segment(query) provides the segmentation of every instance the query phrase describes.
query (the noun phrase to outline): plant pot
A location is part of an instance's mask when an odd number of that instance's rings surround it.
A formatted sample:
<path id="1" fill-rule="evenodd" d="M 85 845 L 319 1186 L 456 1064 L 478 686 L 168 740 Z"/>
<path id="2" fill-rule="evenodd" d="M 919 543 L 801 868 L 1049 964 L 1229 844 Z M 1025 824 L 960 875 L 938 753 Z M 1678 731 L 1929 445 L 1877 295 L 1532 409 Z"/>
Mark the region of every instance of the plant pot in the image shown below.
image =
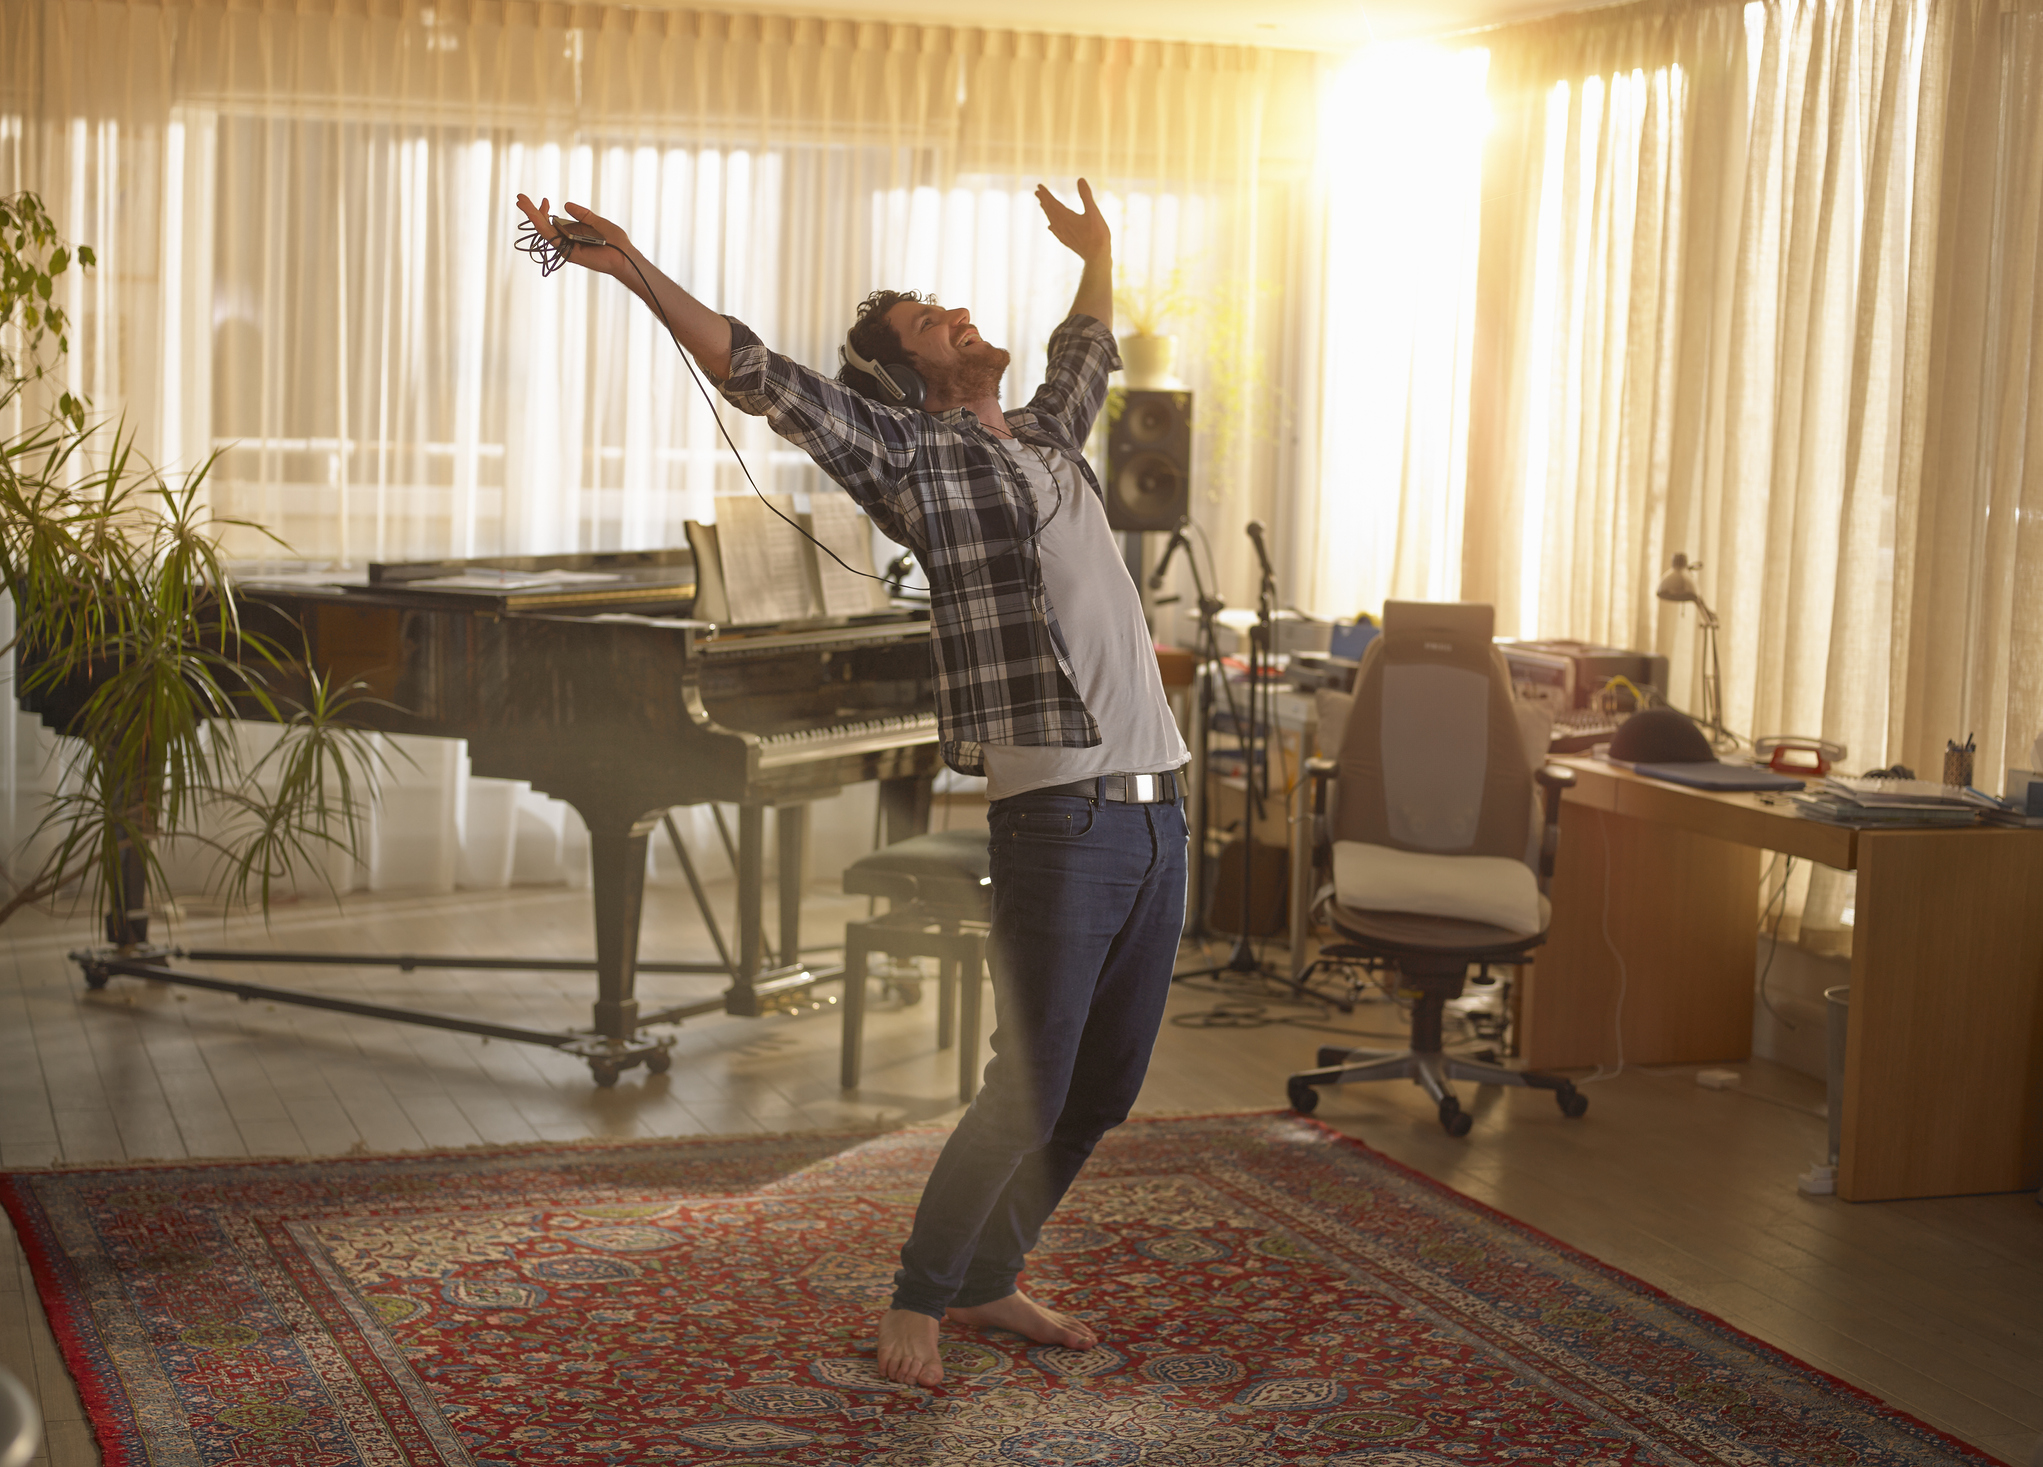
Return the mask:
<path id="1" fill-rule="evenodd" d="M 1175 335 L 1137 334 L 1126 335 L 1119 340 L 1124 369 L 1126 386 L 1140 390 L 1171 388 L 1179 386 L 1174 373 L 1178 341 Z"/>

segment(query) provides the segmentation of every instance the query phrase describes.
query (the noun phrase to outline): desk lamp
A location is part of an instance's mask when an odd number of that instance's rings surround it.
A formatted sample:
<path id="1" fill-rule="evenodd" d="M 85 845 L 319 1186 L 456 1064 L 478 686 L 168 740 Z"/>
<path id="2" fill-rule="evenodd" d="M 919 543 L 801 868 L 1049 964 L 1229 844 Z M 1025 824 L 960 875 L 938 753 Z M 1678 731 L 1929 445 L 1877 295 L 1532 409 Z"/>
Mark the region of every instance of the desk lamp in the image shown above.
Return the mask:
<path id="1" fill-rule="evenodd" d="M 1700 626 L 1704 636 L 1703 669 L 1704 712 L 1701 721 L 1709 731 L 1712 744 L 1720 749 L 1735 744 L 1737 739 L 1725 729 L 1722 720 L 1722 689 L 1717 637 L 1719 621 L 1703 599 L 1693 573 L 1703 568 L 1700 562 L 1691 563 L 1683 552 L 1675 552 L 1669 571 L 1661 579 L 1656 590 L 1657 599 L 1670 602 L 1692 603 L 1697 607 Z"/>

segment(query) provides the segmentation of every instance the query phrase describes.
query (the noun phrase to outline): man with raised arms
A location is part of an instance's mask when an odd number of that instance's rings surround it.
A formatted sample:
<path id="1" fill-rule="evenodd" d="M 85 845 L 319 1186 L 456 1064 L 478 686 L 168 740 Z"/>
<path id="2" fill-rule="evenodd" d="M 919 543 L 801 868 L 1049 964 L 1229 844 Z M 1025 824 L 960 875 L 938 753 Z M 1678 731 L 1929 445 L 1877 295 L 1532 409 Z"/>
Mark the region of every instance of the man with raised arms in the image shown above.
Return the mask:
<path id="1" fill-rule="evenodd" d="M 1071 313 L 1049 338 L 1047 377 L 1026 406 L 1004 414 L 998 391 L 1010 354 L 982 338 L 969 313 L 908 292 L 878 291 L 860 306 L 835 379 L 769 351 L 743 323 L 708 310 L 637 252 L 621 228 L 572 203 L 565 211 L 609 243 L 573 247 L 571 262 L 617 278 L 652 306 L 729 400 L 808 453 L 894 540 L 912 549 L 929 577 L 940 736 L 948 765 L 988 779 L 996 1029 L 984 1087 L 948 1139 L 926 1184 L 877 1335 L 878 1368 L 892 1381 L 933 1387 L 942 1381 L 939 1322 L 1013 1330 L 1034 1341 L 1087 1350 L 1099 1341 L 1091 1325 L 1030 1298 L 1017 1287 L 1025 1257 L 1102 1134 L 1125 1119 L 1140 1088 L 1168 994 L 1185 901 L 1186 832 L 1179 778 L 1187 754 L 1166 702 L 1138 596 L 1107 523 L 1101 490 L 1080 451 L 1119 362 L 1113 339 L 1111 233 L 1086 181 L 1077 182 L 1082 213 L 1037 188 L 1050 231 L 1084 263 Z M 547 202 L 518 197 L 519 208 L 551 239 Z"/>

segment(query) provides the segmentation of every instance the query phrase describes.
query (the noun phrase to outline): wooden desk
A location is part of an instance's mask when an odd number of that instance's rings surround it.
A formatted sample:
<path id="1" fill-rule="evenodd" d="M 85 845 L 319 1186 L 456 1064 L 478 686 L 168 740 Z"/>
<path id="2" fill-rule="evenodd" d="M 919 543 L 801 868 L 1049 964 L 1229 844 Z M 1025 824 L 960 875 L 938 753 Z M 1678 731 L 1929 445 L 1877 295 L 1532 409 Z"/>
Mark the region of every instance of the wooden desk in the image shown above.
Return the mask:
<path id="1" fill-rule="evenodd" d="M 1801 819 L 1784 800 L 1684 789 L 1585 759 L 1564 759 L 1579 779 L 1563 804 L 1551 934 L 1524 989 L 1520 1048 L 1527 1067 L 1569 1067 L 1615 1062 L 1619 967 L 1611 945 L 1624 957 L 1623 1058 L 1634 1065 L 1749 1059 L 1762 851 L 1779 851 L 1858 873 L 1838 1195 L 1859 1200 L 2021 1190 L 2043 1186 L 2043 831 L 1997 828 L 1855 831 Z"/>

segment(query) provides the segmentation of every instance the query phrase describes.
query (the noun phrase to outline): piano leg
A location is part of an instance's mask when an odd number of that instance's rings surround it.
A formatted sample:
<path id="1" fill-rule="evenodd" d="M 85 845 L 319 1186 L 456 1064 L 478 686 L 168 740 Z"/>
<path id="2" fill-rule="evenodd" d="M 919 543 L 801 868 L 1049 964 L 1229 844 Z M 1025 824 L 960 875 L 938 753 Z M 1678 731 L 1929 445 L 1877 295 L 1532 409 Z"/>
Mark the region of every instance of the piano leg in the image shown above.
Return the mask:
<path id="1" fill-rule="evenodd" d="M 735 855 L 738 884 L 738 959 L 724 1003 L 726 1013 L 754 1018 L 812 987 L 817 978 L 801 964 L 799 953 L 800 917 L 808 811 L 807 804 L 776 806 L 779 945 L 778 966 L 769 973 L 764 926 L 764 806 L 740 805 Z"/>
<path id="2" fill-rule="evenodd" d="M 760 841 L 756 839 L 749 845 L 744 844 L 742 836 L 738 842 L 734 842 L 720 805 L 712 803 L 710 809 L 729 862 L 740 883 L 741 908 L 747 862 L 756 878 L 762 861 Z M 773 954 L 764 948 L 763 906 L 758 914 L 762 964 L 774 961 Z"/>
<path id="3" fill-rule="evenodd" d="M 807 804 L 777 806 L 778 864 L 777 898 L 779 925 L 780 964 L 791 966 L 801 963 L 799 942 L 808 814 Z"/>
<path id="4" fill-rule="evenodd" d="M 648 838 L 664 813 L 657 811 L 630 817 L 584 812 L 590 839 L 598 994 L 592 1011 L 595 1036 L 622 1051 L 644 1048 L 636 1042 L 639 1006 L 634 994 Z M 600 1084 L 614 1083 L 621 1065 L 606 1058 L 591 1057 L 591 1068 Z"/>
<path id="5" fill-rule="evenodd" d="M 728 1013 L 752 1016 L 760 1013 L 754 986 L 763 969 L 763 866 L 764 808 L 758 805 L 741 805 L 738 811 L 737 857 L 739 958 L 733 984 L 725 1004 Z"/>

